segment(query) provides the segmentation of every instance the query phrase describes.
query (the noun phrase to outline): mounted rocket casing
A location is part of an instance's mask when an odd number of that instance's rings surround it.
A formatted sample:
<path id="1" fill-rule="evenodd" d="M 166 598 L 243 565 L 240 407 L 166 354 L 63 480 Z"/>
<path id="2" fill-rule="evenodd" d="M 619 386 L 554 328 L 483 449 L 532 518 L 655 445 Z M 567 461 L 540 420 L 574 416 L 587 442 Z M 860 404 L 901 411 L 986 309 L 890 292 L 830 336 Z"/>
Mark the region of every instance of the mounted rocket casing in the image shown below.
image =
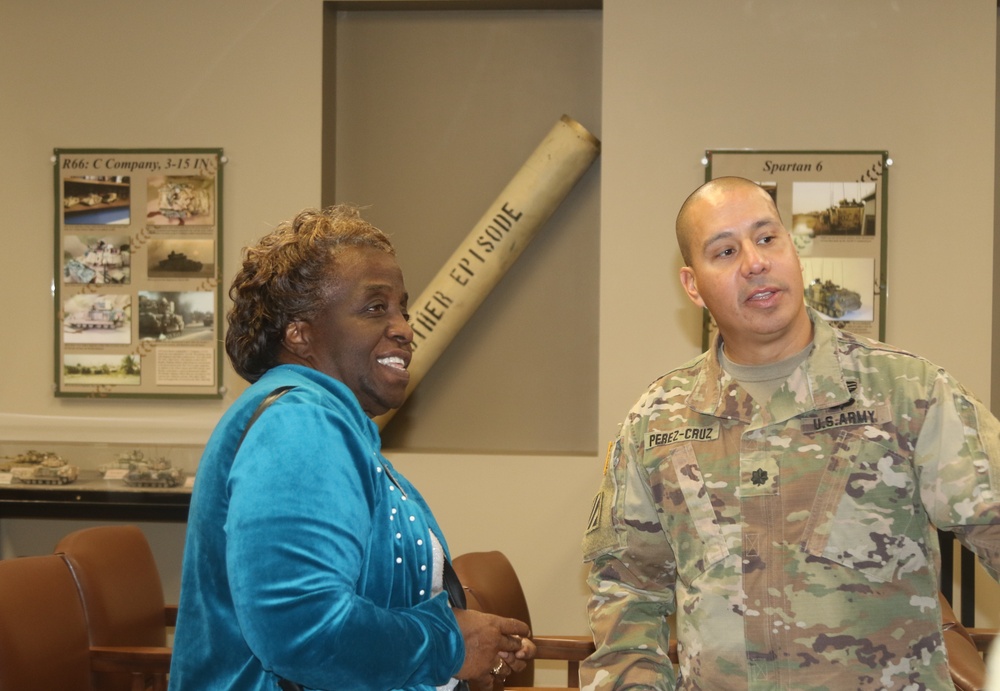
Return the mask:
<path id="1" fill-rule="evenodd" d="M 597 157 L 600 151 L 600 141 L 575 120 L 565 115 L 554 126 L 420 295 L 410 303 L 411 324 L 414 332 L 413 355 L 409 368 L 410 378 L 406 392 L 407 398 L 465 324 Z M 380 429 L 384 428 L 395 412 L 391 411 L 374 419 Z"/>

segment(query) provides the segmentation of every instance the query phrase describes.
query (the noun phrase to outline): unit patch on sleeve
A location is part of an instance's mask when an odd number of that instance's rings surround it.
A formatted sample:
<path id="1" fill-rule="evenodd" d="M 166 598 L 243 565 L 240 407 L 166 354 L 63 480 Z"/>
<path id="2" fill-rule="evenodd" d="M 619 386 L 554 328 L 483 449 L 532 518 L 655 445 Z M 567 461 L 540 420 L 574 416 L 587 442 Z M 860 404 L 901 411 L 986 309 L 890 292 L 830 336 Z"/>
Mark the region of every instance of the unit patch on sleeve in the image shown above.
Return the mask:
<path id="1" fill-rule="evenodd" d="M 600 527 L 603 507 L 603 492 L 599 492 L 595 497 L 587 527 L 586 533 L 592 532 Z"/>
<path id="2" fill-rule="evenodd" d="M 644 448 L 648 450 L 655 447 L 681 442 L 714 441 L 719 440 L 720 430 L 720 425 L 717 423 L 709 426 L 684 426 L 674 429 L 646 433 L 644 441 Z"/>

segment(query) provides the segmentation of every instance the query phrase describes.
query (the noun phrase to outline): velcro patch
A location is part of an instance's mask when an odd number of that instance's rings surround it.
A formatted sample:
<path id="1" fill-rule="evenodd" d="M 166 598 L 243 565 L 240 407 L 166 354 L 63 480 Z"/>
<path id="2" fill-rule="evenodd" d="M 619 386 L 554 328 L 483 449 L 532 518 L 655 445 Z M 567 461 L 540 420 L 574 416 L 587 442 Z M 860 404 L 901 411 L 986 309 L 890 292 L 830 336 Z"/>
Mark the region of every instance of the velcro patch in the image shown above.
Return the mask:
<path id="1" fill-rule="evenodd" d="M 597 529 L 600 525 L 603 506 L 603 492 L 599 492 L 595 497 L 590 516 L 586 533 L 590 533 Z"/>
<path id="2" fill-rule="evenodd" d="M 721 425 L 717 424 L 706 426 L 686 426 L 671 430 L 666 430 L 646 433 L 644 440 L 644 449 L 649 449 L 659 446 L 682 442 L 715 441 L 719 439 Z"/>
<path id="3" fill-rule="evenodd" d="M 886 404 L 880 404 L 868 409 L 858 408 L 832 411 L 828 414 L 804 418 L 802 425 L 802 430 L 807 433 L 816 432 L 831 428 L 864 425 L 880 425 L 891 421 L 891 415 Z"/>

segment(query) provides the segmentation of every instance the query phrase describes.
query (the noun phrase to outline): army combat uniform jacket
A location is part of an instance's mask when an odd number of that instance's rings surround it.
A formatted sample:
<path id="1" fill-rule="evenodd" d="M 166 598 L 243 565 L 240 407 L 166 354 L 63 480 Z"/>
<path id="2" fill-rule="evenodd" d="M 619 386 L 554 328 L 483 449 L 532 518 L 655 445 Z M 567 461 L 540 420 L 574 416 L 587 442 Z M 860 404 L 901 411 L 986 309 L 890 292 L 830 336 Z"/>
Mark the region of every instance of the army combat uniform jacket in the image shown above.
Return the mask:
<path id="1" fill-rule="evenodd" d="M 597 649 L 581 668 L 581 687 L 595 691 L 611 689 L 951 689 L 937 597 L 940 557 L 935 527 L 953 531 L 979 558 L 994 579 L 1000 570 L 1000 422 L 943 370 L 912 354 L 837 330 L 811 312 L 815 328 L 813 350 L 764 407 L 757 403 L 720 366 L 716 348 L 656 381 L 632 409 L 614 445 L 584 540 L 585 559 L 591 562 L 589 613 Z M 679 666 L 677 678 L 667 657 L 669 630 L 664 617 L 676 613 Z"/>

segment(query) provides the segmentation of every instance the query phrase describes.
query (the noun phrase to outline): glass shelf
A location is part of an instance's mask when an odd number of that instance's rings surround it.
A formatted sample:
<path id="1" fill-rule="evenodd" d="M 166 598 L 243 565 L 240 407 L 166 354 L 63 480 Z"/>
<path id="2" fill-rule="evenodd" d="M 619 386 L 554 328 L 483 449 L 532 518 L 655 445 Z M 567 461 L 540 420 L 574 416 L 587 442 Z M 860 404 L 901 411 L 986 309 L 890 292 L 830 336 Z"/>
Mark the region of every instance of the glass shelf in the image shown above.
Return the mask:
<path id="1" fill-rule="evenodd" d="M 96 443 L 48 443 L 36 442 L 0 442 L 0 518 L 60 518 L 114 520 L 186 521 L 197 463 L 203 449 L 198 445 L 179 446 Z"/>

